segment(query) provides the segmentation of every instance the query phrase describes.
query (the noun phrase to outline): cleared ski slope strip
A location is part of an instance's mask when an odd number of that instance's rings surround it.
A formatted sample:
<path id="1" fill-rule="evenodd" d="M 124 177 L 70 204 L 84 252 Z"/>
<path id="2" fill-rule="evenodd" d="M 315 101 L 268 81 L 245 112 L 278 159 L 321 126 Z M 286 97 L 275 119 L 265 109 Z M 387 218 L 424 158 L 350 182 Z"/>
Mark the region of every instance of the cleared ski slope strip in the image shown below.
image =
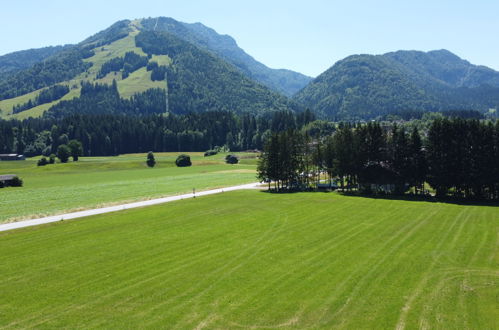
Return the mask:
<path id="1" fill-rule="evenodd" d="M 87 210 L 34 219 L 23 221 L 9 223 L 0 225 L 0 232 L 4 231 L 50 223 L 55 222 L 80 218 L 95 215 L 129 209 L 154 205 L 176 201 L 191 198 L 231 191 L 245 189 L 252 189 L 262 184 L 260 183 L 252 183 L 241 185 L 228 187 L 192 193 L 155 199 L 118 205 L 107 207 Z"/>

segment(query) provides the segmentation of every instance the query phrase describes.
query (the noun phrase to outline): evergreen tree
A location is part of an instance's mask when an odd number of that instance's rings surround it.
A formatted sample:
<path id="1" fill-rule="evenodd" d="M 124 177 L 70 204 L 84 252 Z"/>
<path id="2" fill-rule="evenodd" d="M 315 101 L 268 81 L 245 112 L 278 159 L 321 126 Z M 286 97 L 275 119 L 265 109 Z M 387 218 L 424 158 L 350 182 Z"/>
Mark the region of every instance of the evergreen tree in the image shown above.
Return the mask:
<path id="1" fill-rule="evenodd" d="M 146 159 L 147 166 L 152 168 L 153 167 L 154 167 L 156 163 L 154 155 L 152 151 L 149 151 L 147 155 L 147 161 Z"/>
<path id="2" fill-rule="evenodd" d="M 418 130 L 415 126 L 411 133 L 409 148 L 410 161 L 409 161 L 407 173 L 407 177 L 411 186 L 415 187 L 416 194 L 419 192 L 424 193 L 424 183 L 426 179 L 427 171 L 427 164 L 424 152 L 422 147 L 422 143 L 420 135 Z"/>
<path id="3" fill-rule="evenodd" d="M 73 159 L 73 161 L 78 161 L 79 156 L 82 156 L 83 154 L 83 147 L 81 142 L 77 140 L 73 139 L 74 140 L 69 141 L 67 145 L 71 151 L 71 155 Z"/>

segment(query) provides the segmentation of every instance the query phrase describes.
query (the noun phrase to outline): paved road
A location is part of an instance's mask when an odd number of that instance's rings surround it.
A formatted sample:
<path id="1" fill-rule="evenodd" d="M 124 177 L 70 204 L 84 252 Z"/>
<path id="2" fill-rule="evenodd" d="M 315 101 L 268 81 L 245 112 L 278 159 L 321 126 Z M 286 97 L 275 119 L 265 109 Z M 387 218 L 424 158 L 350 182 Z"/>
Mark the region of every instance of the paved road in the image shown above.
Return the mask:
<path id="1" fill-rule="evenodd" d="M 4 224 L 0 224 L 0 231 L 4 231 L 48 223 L 85 217 L 100 214 L 141 207 L 165 203 L 184 199 L 220 193 L 230 191 L 255 188 L 261 184 L 259 183 L 248 184 L 228 187 L 224 188 L 216 189 L 181 195 L 143 201 L 95 209 L 64 214 L 35 219 Z"/>

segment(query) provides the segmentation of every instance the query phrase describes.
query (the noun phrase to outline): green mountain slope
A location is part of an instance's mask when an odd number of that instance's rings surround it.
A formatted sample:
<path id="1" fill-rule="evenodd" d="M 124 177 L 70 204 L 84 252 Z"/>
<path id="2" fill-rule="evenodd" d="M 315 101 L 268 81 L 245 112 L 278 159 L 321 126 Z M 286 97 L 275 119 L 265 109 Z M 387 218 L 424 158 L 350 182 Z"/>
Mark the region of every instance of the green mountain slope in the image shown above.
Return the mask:
<path id="1" fill-rule="evenodd" d="M 50 116 L 56 117 L 74 112 L 93 112 L 97 109 L 105 113 L 129 113 L 140 114 L 140 109 L 131 108 L 136 105 L 134 97 L 138 95 L 143 106 L 143 97 L 151 96 L 145 113 L 166 111 L 166 98 L 157 95 L 165 94 L 167 84 L 169 88 L 169 110 L 176 113 L 197 112 L 212 110 L 224 110 L 256 113 L 275 110 L 296 109 L 296 105 L 285 97 L 252 80 L 234 66 L 212 52 L 207 50 L 167 32 L 157 32 L 149 31 L 141 25 L 141 20 L 125 20 L 116 23 L 109 28 L 24 70 L 19 71 L 0 81 L 0 116 L 10 118 L 37 117 L 48 111 Z M 55 85 L 65 85 L 70 90 L 59 99 L 51 99 L 45 103 L 38 102 L 39 95 Z M 85 94 L 81 93 L 82 85 L 87 84 L 111 85 L 116 80 L 116 88 L 111 91 L 104 91 L 100 88 L 88 88 Z M 145 91 L 163 89 L 162 93 Z M 165 82 L 165 72 L 168 72 L 168 82 Z M 92 106 L 92 102 L 99 102 L 97 106 Z"/>
<path id="2" fill-rule="evenodd" d="M 168 81 L 170 109 L 177 113 L 199 112 L 212 110 L 225 110 L 239 112 L 261 112 L 269 110 L 284 110 L 293 106 L 286 98 L 251 80 L 244 75 L 231 65 L 209 52 L 203 50 L 169 33 L 161 32 L 145 31 L 136 36 L 136 44 L 144 50 L 149 55 L 166 55 L 172 59 L 172 65 L 168 67 Z"/>
<path id="3" fill-rule="evenodd" d="M 166 31 L 201 48 L 212 52 L 232 64 L 247 76 L 252 79 L 257 81 L 266 86 L 285 95 L 290 96 L 296 93 L 308 84 L 312 78 L 290 70 L 282 69 L 272 69 L 259 62 L 239 48 L 235 40 L 231 37 L 227 35 L 220 35 L 214 30 L 200 23 L 189 24 L 177 21 L 171 18 L 163 17 L 151 18 L 141 20 L 141 24 L 144 29 L 154 31 Z"/>
<path id="4" fill-rule="evenodd" d="M 477 110 L 482 111 L 499 107 L 499 73 L 489 68 L 472 65 L 446 50 L 428 52 L 402 51 L 375 56 L 371 55 L 354 55 L 338 62 L 318 77 L 305 88 L 294 96 L 295 100 L 311 108 L 326 117 L 340 119 L 370 119 L 392 113 L 407 111 Z"/>

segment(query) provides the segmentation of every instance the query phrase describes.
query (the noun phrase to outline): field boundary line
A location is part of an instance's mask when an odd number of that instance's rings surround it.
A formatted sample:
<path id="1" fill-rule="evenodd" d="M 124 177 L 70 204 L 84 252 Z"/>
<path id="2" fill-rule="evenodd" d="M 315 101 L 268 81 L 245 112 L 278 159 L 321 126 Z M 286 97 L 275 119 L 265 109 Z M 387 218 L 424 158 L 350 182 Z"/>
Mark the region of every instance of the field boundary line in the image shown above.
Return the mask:
<path id="1" fill-rule="evenodd" d="M 22 221 L 3 224 L 0 224 L 0 232 L 50 223 L 81 218 L 101 214 L 114 212 L 141 207 L 156 205 L 181 200 L 226 192 L 254 188 L 261 184 L 257 182 L 253 183 L 240 185 L 221 188 L 185 194 L 160 198 L 111 206 L 57 215 Z"/>

